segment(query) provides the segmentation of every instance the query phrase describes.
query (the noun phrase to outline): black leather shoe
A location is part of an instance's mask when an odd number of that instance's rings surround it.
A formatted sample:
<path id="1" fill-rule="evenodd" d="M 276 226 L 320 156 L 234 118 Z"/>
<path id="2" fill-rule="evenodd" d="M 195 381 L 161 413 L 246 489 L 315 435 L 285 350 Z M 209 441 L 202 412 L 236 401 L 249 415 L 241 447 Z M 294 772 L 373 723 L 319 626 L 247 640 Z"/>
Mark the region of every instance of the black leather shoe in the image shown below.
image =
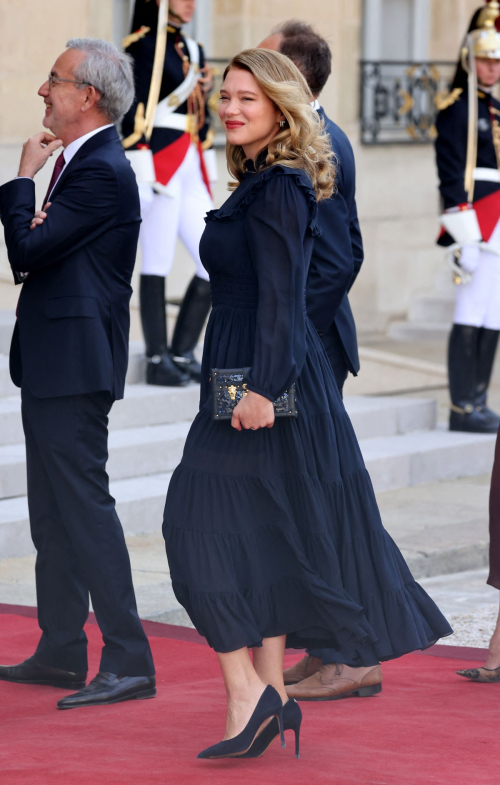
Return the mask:
<path id="1" fill-rule="evenodd" d="M 141 676 L 137 677 L 129 676 L 120 677 L 109 672 L 101 671 L 86 687 L 73 695 L 65 697 L 56 704 L 58 709 L 68 709 L 89 706 L 106 705 L 136 699 L 144 699 L 156 697 L 156 681 L 154 676 Z"/>
<path id="2" fill-rule="evenodd" d="M 43 685 L 61 688 L 69 690 L 78 690 L 85 687 L 87 674 L 85 672 L 77 673 L 67 671 L 44 665 L 36 661 L 35 657 L 31 657 L 21 663 L 11 666 L 0 666 L 0 680 L 19 683 Z"/>
<path id="3" fill-rule="evenodd" d="M 166 352 L 160 355 L 155 355 L 151 358 L 147 357 L 147 365 L 146 382 L 151 385 L 166 386 L 186 386 L 190 379 L 189 375 L 185 372 L 177 367 L 169 353 Z"/>

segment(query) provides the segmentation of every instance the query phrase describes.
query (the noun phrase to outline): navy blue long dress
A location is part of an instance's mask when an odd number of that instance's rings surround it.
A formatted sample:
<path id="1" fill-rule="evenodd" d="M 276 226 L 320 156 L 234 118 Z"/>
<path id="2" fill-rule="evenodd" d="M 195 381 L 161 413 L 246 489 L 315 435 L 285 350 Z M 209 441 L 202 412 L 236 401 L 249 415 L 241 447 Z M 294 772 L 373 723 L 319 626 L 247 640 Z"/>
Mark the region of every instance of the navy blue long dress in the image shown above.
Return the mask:
<path id="1" fill-rule="evenodd" d="M 189 432 L 182 459 L 171 479 L 166 502 L 163 528 L 174 593 L 197 629 L 218 653 L 261 644 L 263 638 L 287 634 L 287 645 L 295 648 L 326 646 L 342 652 L 351 663 L 369 664 L 429 646 L 452 631 L 436 605 L 413 579 L 400 552 L 383 527 L 370 480 L 322 344 L 305 312 L 305 284 L 314 236 L 318 234 L 316 197 L 306 172 L 277 164 L 258 173 L 249 161 L 243 181 L 220 209 L 208 213 L 200 247 L 202 261 L 210 275 L 213 308 L 206 332 L 200 409 Z M 210 368 L 234 368 L 251 366 L 249 388 L 273 401 L 296 380 L 298 419 L 277 418 L 272 429 L 235 431 L 228 422 L 211 419 Z"/>

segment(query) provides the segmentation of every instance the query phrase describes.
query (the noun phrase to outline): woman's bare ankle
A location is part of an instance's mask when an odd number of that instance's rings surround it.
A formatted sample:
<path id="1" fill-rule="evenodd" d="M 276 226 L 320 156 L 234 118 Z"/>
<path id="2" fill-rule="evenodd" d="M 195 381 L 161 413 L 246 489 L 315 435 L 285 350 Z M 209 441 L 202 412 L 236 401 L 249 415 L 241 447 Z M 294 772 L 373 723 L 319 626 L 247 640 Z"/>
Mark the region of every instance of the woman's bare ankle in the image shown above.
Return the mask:
<path id="1" fill-rule="evenodd" d="M 240 703 L 244 704 L 250 702 L 257 702 L 259 699 L 266 686 L 257 676 L 252 679 L 233 686 L 227 693 L 228 706 L 233 703 L 237 704 Z"/>
<path id="2" fill-rule="evenodd" d="M 492 647 L 490 643 L 490 646 L 487 658 L 484 667 L 488 669 L 495 669 L 500 667 L 500 645 L 496 645 Z"/>

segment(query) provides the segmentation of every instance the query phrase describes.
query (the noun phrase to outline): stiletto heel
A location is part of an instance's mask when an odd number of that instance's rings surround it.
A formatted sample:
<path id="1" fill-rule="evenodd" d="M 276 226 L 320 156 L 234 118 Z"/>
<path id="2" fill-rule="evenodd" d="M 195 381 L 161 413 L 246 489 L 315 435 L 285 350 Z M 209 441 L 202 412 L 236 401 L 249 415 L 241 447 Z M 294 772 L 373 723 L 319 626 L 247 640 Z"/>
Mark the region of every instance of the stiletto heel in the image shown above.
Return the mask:
<path id="1" fill-rule="evenodd" d="M 295 757 L 300 758 L 300 730 L 302 718 L 302 713 L 300 707 L 295 699 L 289 699 L 287 703 L 282 707 L 283 722 L 278 723 L 278 719 L 274 719 L 258 734 L 249 750 L 240 757 L 247 758 L 255 758 L 260 757 L 280 734 L 281 728 L 283 731 L 292 730 L 295 732 Z"/>
<path id="2" fill-rule="evenodd" d="M 276 722 L 282 730 L 282 743 L 284 747 L 283 718 L 283 706 L 280 694 L 269 684 L 262 694 L 247 725 L 239 735 L 231 739 L 222 741 L 206 749 L 198 754 L 197 758 L 216 759 L 230 757 L 243 757 L 251 748 L 261 726 L 266 720 L 272 717 L 272 723 Z"/>
<path id="3" fill-rule="evenodd" d="M 298 759 L 300 758 L 300 723 L 294 728 L 295 736 L 295 758 Z"/>
<path id="4" fill-rule="evenodd" d="M 281 706 L 281 710 L 278 718 L 281 738 L 281 745 L 282 749 L 286 749 L 286 743 L 284 733 L 283 707 L 284 706 Z"/>

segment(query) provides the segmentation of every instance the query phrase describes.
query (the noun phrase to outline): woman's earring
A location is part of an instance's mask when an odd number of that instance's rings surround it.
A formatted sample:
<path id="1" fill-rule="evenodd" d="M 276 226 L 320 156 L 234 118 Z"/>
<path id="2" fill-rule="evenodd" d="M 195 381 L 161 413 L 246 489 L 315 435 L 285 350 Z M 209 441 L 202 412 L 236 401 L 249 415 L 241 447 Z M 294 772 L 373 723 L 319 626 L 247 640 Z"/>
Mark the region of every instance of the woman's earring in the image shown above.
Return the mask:
<path id="1" fill-rule="evenodd" d="M 282 130 L 285 127 L 286 121 L 286 120 L 283 119 L 279 121 L 279 125 Z"/>

